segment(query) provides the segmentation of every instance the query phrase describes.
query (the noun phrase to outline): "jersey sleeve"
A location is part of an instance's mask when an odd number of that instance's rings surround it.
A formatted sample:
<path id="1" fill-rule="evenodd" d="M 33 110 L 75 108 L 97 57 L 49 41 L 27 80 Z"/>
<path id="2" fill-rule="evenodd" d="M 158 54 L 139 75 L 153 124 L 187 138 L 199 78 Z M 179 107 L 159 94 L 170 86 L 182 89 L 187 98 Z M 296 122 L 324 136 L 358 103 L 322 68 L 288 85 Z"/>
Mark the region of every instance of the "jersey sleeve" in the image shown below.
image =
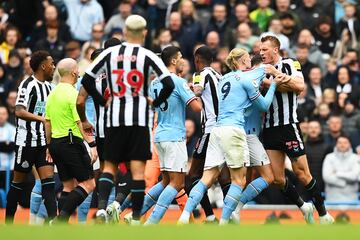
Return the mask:
<path id="1" fill-rule="evenodd" d="M 24 106 L 26 108 L 28 105 L 29 100 L 31 97 L 33 86 L 31 83 L 28 83 L 26 86 L 24 85 L 25 81 L 23 81 L 20 85 L 18 89 L 17 97 L 15 106 L 16 105 Z"/>
<path id="2" fill-rule="evenodd" d="M 77 111 L 76 104 L 76 103 L 78 92 L 75 90 L 73 91 L 69 94 L 69 105 L 73 119 L 74 119 L 74 122 L 76 122 L 80 121 L 80 118 Z"/>
<path id="3" fill-rule="evenodd" d="M 288 60 L 291 70 L 291 74 L 292 72 L 291 76 L 300 77 L 304 78 L 303 77 L 303 75 L 301 65 L 299 61 L 295 59 L 289 59 L 289 62 Z"/>
<path id="4" fill-rule="evenodd" d="M 192 92 L 190 88 L 185 80 L 177 80 L 175 84 L 176 84 L 176 89 L 177 89 L 179 94 L 181 98 L 186 104 L 187 106 L 192 100 L 196 99 L 196 97 L 193 92 Z"/>
<path id="5" fill-rule="evenodd" d="M 149 65 L 153 70 L 159 79 L 160 80 L 170 76 L 170 72 L 169 71 L 163 62 L 157 55 L 150 51 L 147 51 L 147 55 L 146 57 L 149 62 Z"/>
<path id="6" fill-rule="evenodd" d="M 47 99 L 45 109 L 45 118 L 46 120 L 50 120 L 51 118 L 50 112 L 51 106 L 51 102 L 52 102 L 51 98 L 52 98 L 51 96 L 53 95 L 50 94 Z"/>
<path id="7" fill-rule="evenodd" d="M 201 74 L 197 73 L 194 73 L 193 77 L 192 81 L 193 79 L 193 86 L 196 87 L 200 87 L 204 88 L 205 86 L 205 77 L 204 75 L 200 73 Z"/>

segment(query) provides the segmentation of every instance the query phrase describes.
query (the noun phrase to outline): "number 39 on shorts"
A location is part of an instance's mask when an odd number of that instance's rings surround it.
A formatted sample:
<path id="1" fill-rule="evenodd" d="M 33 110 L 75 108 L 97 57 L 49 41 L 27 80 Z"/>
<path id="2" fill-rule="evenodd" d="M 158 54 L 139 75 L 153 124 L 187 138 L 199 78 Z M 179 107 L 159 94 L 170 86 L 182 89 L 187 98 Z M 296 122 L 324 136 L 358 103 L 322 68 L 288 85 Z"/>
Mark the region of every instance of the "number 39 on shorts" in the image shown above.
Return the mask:
<path id="1" fill-rule="evenodd" d="M 135 69 L 133 69 L 127 73 L 126 81 L 130 86 L 132 90 L 133 88 L 132 95 L 133 97 L 138 96 L 139 92 L 140 91 L 144 81 L 144 77 L 142 73 L 139 71 Z M 117 76 L 116 84 L 120 87 L 118 92 L 114 90 L 113 92 L 114 96 L 118 97 L 122 97 L 125 95 L 126 91 L 126 85 L 125 85 L 123 76 L 125 71 L 122 69 L 116 69 L 112 71 L 112 74 L 118 75 Z"/>

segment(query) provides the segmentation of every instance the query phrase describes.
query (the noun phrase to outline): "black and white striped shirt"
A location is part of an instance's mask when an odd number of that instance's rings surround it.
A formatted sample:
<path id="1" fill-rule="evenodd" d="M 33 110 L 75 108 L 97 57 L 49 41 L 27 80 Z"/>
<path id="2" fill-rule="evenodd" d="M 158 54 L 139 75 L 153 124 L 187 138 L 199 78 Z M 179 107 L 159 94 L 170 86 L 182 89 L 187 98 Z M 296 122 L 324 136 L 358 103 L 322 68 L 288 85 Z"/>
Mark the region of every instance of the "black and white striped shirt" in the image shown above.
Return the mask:
<path id="1" fill-rule="evenodd" d="M 94 81 L 101 74 L 105 72 L 107 76 L 108 85 L 112 99 L 111 105 L 107 111 L 107 127 L 130 126 L 147 126 L 152 127 L 152 121 L 151 116 L 152 112 L 147 103 L 149 76 L 151 72 L 155 72 L 159 79 L 170 78 L 170 73 L 159 57 L 149 50 L 142 47 L 138 44 L 133 44 L 125 42 L 123 44 L 108 48 L 101 53 L 90 66 L 87 70 L 82 82 L 85 87 L 90 87 L 85 85 L 84 78 L 87 82 L 90 76 Z M 91 89 L 85 89 L 91 94 Z"/>
<path id="2" fill-rule="evenodd" d="M 18 93 L 16 101 L 16 105 L 25 107 L 26 111 L 36 115 L 44 117 L 45 115 L 45 110 L 46 102 L 52 88 L 50 83 L 46 81 L 42 82 L 38 80 L 32 75 L 26 79 L 21 82 L 18 88 Z M 41 122 L 33 121 L 26 121 L 17 117 L 16 124 L 16 134 L 15 141 L 16 145 L 21 146 L 37 147 L 46 145 L 45 131 L 44 126 Z"/>
<path id="3" fill-rule="evenodd" d="M 210 133 L 212 128 L 215 126 L 217 120 L 218 112 L 218 107 L 217 88 L 218 82 L 221 76 L 220 74 L 216 72 L 212 67 L 206 67 L 199 72 L 201 73 L 195 73 L 193 79 L 193 87 L 199 86 L 203 89 L 201 97 L 203 105 L 202 118 L 202 123 L 203 133 Z"/>
<path id="4" fill-rule="evenodd" d="M 283 92 L 276 91 L 271 105 L 269 109 L 265 115 L 264 123 L 264 127 L 267 128 L 278 126 L 281 126 L 298 122 L 296 110 L 297 110 L 297 94 L 294 92 Z M 288 58 L 280 58 L 279 62 L 274 66 L 283 73 L 284 73 L 290 76 L 303 77 L 300 63 L 296 60 Z M 270 80 L 273 77 L 269 77 Z"/>
<path id="5" fill-rule="evenodd" d="M 100 138 L 104 138 L 105 137 L 106 117 L 107 119 L 106 112 L 106 107 L 102 106 L 94 101 L 94 104 L 96 116 L 95 130 L 96 136 Z M 109 94 L 107 86 L 107 79 L 106 73 L 101 73 L 96 79 L 96 88 L 99 93 L 104 96 L 104 95 Z"/>

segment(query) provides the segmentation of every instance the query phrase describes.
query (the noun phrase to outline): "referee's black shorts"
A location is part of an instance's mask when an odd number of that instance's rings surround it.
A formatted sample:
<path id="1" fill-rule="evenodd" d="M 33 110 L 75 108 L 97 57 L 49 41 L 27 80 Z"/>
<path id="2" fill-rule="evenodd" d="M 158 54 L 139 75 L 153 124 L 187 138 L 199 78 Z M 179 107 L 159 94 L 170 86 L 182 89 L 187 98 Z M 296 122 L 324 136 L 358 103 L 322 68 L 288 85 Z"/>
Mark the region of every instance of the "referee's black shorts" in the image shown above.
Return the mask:
<path id="1" fill-rule="evenodd" d="M 299 123 L 292 123 L 294 124 L 289 124 L 281 126 L 272 127 L 263 129 L 263 145 L 266 150 L 278 150 L 286 153 L 289 158 L 294 158 L 299 157 L 306 154 L 305 147 L 303 139 L 301 129 L 300 131 Z"/>
<path id="2" fill-rule="evenodd" d="M 146 161 L 151 159 L 151 150 L 150 129 L 149 127 L 135 126 L 122 126 L 118 127 L 107 128 L 106 130 L 104 148 L 104 160 L 112 162 L 117 165 L 121 162 L 128 162 L 132 160 L 139 160 Z"/>
<path id="3" fill-rule="evenodd" d="M 79 183 L 85 181 L 94 177 L 93 168 L 91 164 L 91 159 L 89 154 L 84 144 L 82 139 L 74 136 L 72 145 L 69 142 L 69 137 L 57 138 L 52 138 L 49 146 L 49 150 L 52 157 L 57 167 L 59 175 L 61 181 L 66 181 L 75 178 Z"/>

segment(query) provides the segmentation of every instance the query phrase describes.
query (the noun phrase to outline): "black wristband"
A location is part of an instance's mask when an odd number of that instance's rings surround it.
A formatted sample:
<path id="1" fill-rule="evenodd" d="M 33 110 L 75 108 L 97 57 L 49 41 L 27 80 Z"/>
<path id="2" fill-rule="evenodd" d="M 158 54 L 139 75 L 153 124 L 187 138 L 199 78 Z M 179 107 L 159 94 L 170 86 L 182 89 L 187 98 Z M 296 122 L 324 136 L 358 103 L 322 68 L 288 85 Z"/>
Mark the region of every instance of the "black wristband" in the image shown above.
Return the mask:
<path id="1" fill-rule="evenodd" d="M 95 147 L 96 147 L 96 143 L 97 142 L 93 141 L 89 143 L 88 144 L 90 148 Z"/>

